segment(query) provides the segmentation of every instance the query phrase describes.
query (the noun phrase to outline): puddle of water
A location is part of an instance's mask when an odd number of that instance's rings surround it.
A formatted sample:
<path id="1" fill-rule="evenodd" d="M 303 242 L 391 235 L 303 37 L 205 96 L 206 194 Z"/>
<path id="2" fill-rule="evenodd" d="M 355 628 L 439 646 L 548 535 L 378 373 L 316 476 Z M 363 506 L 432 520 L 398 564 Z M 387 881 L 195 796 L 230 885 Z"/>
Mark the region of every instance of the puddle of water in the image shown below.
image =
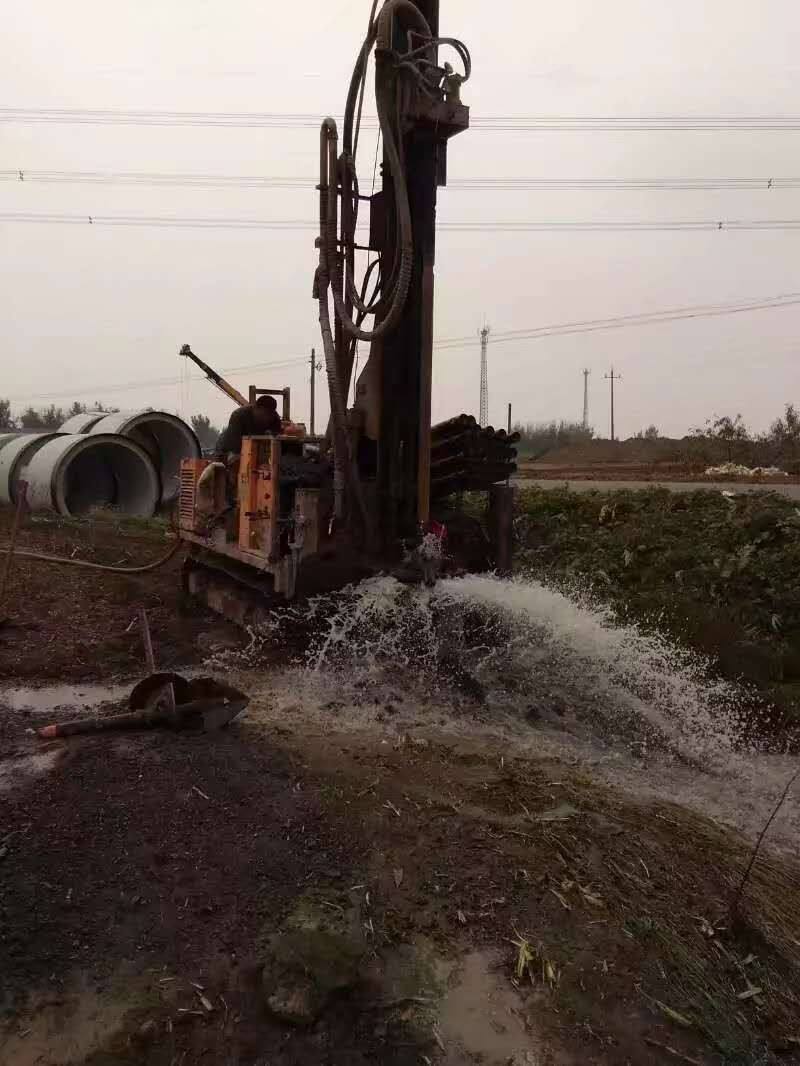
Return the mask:
<path id="1" fill-rule="evenodd" d="M 475 951 L 466 955 L 449 981 L 450 986 L 441 1005 L 440 1032 L 445 1049 L 445 1063 L 449 1066 L 477 1060 L 488 1064 L 533 1063 L 541 1061 L 538 1054 L 542 1047 L 527 1029 L 519 1013 L 520 1005 L 518 997 L 509 983 L 507 975 L 498 969 L 499 958 L 496 953 Z"/>
<path id="2" fill-rule="evenodd" d="M 117 702 L 128 697 L 132 687 L 132 681 L 117 685 L 85 684 L 68 685 L 61 684 L 39 687 L 15 687 L 0 690 L 0 706 L 13 711 L 24 711 L 34 714 L 49 714 L 54 711 L 65 708 L 93 709 L 105 703 Z"/>
<path id="3" fill-rule="evenodd" d="M 109 1042 L 122 1027 L 126 1011 L 137 1004 L 137 978 L 128 975 L 125 994 L 113 999 L 101 997 L 83 976 L 73 983 L 53 1001 L 52 993 L 38 992 L 32 994 L 26 1010 L 17 1020 L 17 1027 L 0 1034 L 0 1061 L 18 1066 L 40 1066 L 48 1064 L 78 1063 Z"/>
<path id="4" fill-rule="evenodd" d="M 25 778 L 44 773 L 53 767 L 61 753 L 57 749 L 45 752 L 32 754 L 13 760 L 6 760 L 0 761 L 0 792 L 8 791 L 22 784 Z"/>

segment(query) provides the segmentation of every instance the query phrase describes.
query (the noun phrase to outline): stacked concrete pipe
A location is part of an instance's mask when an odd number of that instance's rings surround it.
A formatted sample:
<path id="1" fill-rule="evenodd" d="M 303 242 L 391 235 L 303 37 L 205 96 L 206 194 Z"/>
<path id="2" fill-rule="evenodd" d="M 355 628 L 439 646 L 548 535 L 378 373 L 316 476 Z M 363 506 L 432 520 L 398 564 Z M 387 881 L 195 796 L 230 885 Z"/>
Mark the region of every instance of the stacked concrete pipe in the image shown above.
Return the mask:
<path id="1" fill-rule="evenodd" d="M 21 435 L 0 450 L 0 502 L 16 504 L 19 481 L 27 482 L 27 504 L 33 511 L 49 511 L 68 516 L 77 516 L 99 509 L 112 509 L 121 514 L 149 518 L 157 511 L 161 495 L 161 485 L 157 470 L 149 454 L 135 441 L 113 434 L 96 435 L 50 433 Z"/>
<path id="2" fill-rule="evenodd" d="M 16 503 L 16 489 L 18 481 L 26 478 L 27 465 L 38 449 L 60 434 L 51 431 L 42 433 L 28 433 L 14 435 L 12 439 L 3 441 L 4 446 L 0 450 L 0 503 L 11 504 Z"/>
<path id="3" fill-rule="evenodd" d="M 181 460 L 185 458 L 199 458 L 201 454 L 200 444 L 192 428 L 178 416 L 165 412 L 148 410 L 136 412 L 120 412 L 109 414 L 94 412 L 74 416 L 61 427 L 62 432 L 96 435 L 119 434 L 135 441 L 150 455 L 158 470 L 161 482 L 161 506 L 168 507 L 178 498 Z"/>
<path id="4" fill-rule="evenodd" d="M 143 411 L 111 414 L 95 412 L 73 416 L 63 424 L 58 432 L 0 434 L 0 503 L 15 504 L 19 480 L 28 482 L 27 500 L 31 509 L 50 511 L 66 515 L 77 515 L 107 507 L 122 514 L 149 517 L 160 507 L 169 506 L 178 496 L 181 459 L 200 457 L 200 445 L 192 429 L 178 417 L 165 412 Z"/>

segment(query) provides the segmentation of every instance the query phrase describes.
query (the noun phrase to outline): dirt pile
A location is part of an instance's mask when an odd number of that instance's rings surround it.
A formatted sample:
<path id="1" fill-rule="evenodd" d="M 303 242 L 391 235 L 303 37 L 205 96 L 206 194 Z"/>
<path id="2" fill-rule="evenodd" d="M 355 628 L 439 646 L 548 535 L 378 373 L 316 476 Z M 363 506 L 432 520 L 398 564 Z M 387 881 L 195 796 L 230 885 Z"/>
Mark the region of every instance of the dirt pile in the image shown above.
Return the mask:
<path id="1" fill-rule="evenodd" d="M 559 447 L 541 456 L 542 463 L 569 466 L 587 464 L 639 464 L 673 462 L 686 462 L 691 452 L 692 438 L 673 439 L 661 438 L 654 440 L 632 438 L 622 441 L 615 441 L 600 439 L 578 442 Z"/>

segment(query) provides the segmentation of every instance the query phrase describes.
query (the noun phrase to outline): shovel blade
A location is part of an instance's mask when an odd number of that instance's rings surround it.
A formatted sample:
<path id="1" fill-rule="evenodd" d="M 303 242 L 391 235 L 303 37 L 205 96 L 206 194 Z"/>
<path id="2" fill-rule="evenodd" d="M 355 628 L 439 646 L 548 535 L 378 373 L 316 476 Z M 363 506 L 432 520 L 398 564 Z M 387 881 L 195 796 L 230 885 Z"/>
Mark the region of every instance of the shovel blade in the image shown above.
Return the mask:
<path id="1" fill-rule="evenodd" d="M 219 704 L 202 711 L 201 716 L 203 730 L 207 732 L 223 728 L 229 724 L 243 712 L 247 705 L 247 699 L 242 699 Z"/>

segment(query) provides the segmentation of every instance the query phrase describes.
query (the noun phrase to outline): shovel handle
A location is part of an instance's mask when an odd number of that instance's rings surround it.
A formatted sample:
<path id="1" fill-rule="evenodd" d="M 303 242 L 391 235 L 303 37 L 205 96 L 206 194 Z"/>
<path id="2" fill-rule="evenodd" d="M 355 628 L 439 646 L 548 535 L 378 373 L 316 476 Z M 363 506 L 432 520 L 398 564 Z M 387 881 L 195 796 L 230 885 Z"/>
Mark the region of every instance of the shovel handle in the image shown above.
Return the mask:
<path id="1" fill-rule="evenodd" d="M 143 606 L 139 608 L 139 618 L 145 654 L 146 663 L 149 674 L 154 674 L 156 670 L 154 654 L 152 642 L 147 615 L 145 608 Z"/>
<path id="2" fill-rule="evenodd" d="M 25 506 L 28 483 L 21 479 L 16 485 L 16 508 L 13 521 L 9 544 L 6 555 L 2 576 L 0 580 L 0 607 L 4 603 L 8 580 L 10 573 L 22 515 Z"/>
<path id="3" fill-rule="evenodd" d="M 37 729 L 37 734 L 41 739 L 45 739 L 82 734 L 88 734 L 119 730 L 149 728 L 159 724 L 163 721 L 163 716 L 150 710 L 127 713 L 101 718 L 86 718 L 51 724 Z"/>

